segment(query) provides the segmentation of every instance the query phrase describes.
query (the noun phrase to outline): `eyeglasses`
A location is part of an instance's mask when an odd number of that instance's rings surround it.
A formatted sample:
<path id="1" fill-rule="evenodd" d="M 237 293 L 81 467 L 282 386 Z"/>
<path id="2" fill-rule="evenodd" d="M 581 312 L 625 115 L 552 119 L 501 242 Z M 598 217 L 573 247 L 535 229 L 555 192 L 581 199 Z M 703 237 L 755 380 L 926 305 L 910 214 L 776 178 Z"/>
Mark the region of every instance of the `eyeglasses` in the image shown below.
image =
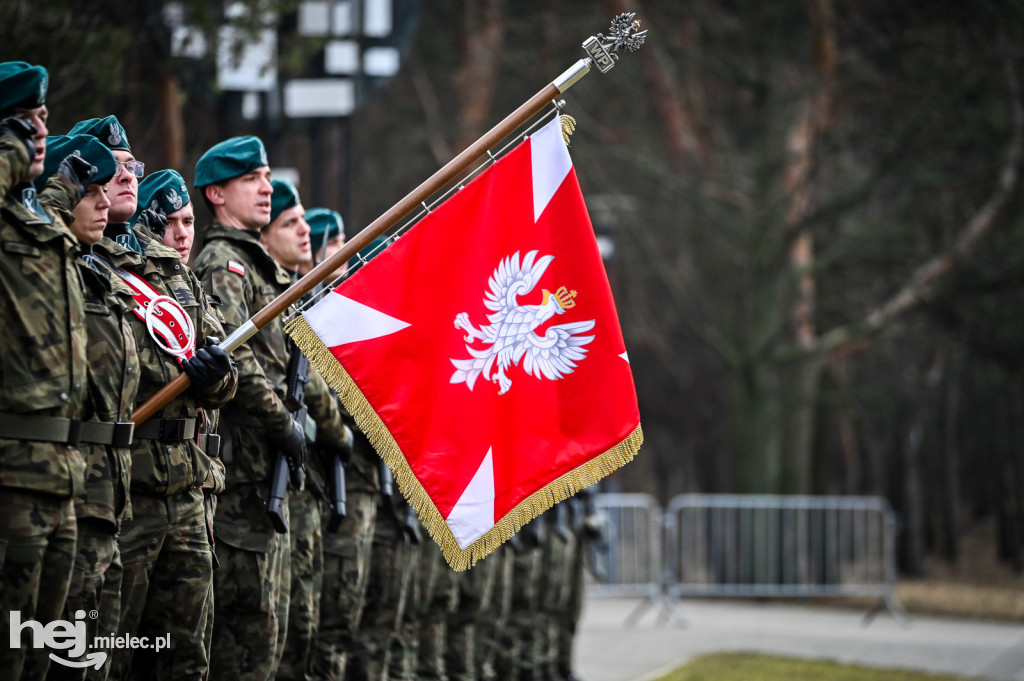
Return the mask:
<path id="1" fill-rule="evenodd" d="M 121 170 L 120 166 L 124 166 L 124 169 L 129 173 L 133 175 L 137 178 L 142 178 L 144 174 L 144 169 L 145 167 L 143 162 L 135 160 L 128 161 L 115 161 L 119 167 L 115 177 L 120 175 Z"/>

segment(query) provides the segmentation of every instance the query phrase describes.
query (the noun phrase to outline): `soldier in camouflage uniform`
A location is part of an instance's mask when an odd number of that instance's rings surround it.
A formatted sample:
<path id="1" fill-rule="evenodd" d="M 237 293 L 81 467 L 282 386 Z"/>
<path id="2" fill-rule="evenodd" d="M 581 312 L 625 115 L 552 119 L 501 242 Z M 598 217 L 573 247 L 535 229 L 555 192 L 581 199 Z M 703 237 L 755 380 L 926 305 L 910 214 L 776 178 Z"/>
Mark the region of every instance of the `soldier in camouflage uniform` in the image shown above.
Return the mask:
<path id="1" fill-rule="evenodd" d="M 523 527 L 509 542 L 514 551 L 511 599 L 511 606 L 505 638 L 507 655 L 500 655 L 496 663 L 497 678 L 504 680 L 533 681 L 539 678 L 536 665 L 542 640 L 536 628 L 536 613 L 540 606 L 540 582 L 542 563 L 541 543 L 545 528 L 542 519 L 538 518 Z"/>
<path id="2" fill-rule="evenodd" d="M 316 678 L 328 681 L 339 681 L 344 678 L 347 653 L 351 649 L 360 619 L 369 575 L 369 563 L 380 483 L 379 472 L 380 460 L 363 434 L 359 432 L 350 416 L 342 408 L 342 415 L 354 436 L 352 451 L 345 463 L 345 516 L 332 531 L 332 508 L 327 508 L 322 515 L 323 561 L 323 574 L 318 632 L 315 640 L 312 669 Z M 306 220 L 310 227 L 310 237 L 313 260 L 303 274 L 344 245 L 343 221 L 336 211 L 314 207 L 306 212 Z M 335 464 L 329 452 L 325 462 L 325 476 Z M 345 273 L 343 264 L 334 275 Z M 330 491 L 325 479 L 324 489 Z"/>
<path id="3" fill-rule="evenodd" d="M 482 610 L 475 626 L 475 663 L 477 678 L 481 681 L 494 681 L 499 677 L 497 672 L 499 656 L 508 654 L 507 631 L 511 608 L 514 550 L 507 542 L 476 564 L 493 562 L 494 580 L 488 607 Z"/>
<path id="4" fill-rule="evenodd" d="M 447 564 L 440 549 L 434 542 L 426 540 L 428 536 L 426 528 L 422 527 L 421 532 L 425 540 L 414 548 L 418 558 L 411 577 L 409 600 L 404 625 L 416 658 L 414 665 L 415 678 L 425 681 L 446 681 L 449 677 L 446 670 L 445 656 L 448 645 L 448 622 L 457 606 L 458 592 L 457 574 Z"/>
<path id="5" fill-rule="evenodd" d="M 560 643 L 559 630 L 564 613 L 570 609 L 571 601 L 572 571 L 577 539 L 570 522 L 569 513 L 570 501 L 566 500 L 549 509 L 540 519 L 546 525 L 542 547 L 542 567 L 540 573 L 540 606 L 537 611 L 536 629 L 540 634 L 540 644 L 535 663 L 535 677 L 543 679 L 557 679 L 561 681 L 561 677 L 555 675 L 555 663 Z"/>
<path id="6" fill-rule="evenodd" d="M 379 498 L 370 561 L 371 568 L 360 621 L 353 646 L 347 656 L 345 678 L 349 681 L 383 681 L 408 677 L 405 639 L 401 628 L 407 597 L 412 566 L 411 533 L 407 531 L 408 507 L 391 480 L 390 472 L 382 470 L 382 492 Z"/>
<path id="7" fill-rule="evenodd" d="M 324 563 L 321 504 L 326 500 L 326 482 L 327 458 L 336 455 L 348 460 L 348 450 L 333 449 L 329 444 L 338 442 L 338 436 L 327 430 L 348 427 L 341 425 L 341 416 L 336 400 L 315 370 L 311 370 L 310 400 L 327 400 L 326 421 L 317 423 L 318 443 L 312 446 L 306 465 L 306 483 L 304 487 L 290 490 L 288 495 L 291 581 L 285 647 L 275 678 L 281 681 L 313 679 L 312 662 L 318 634 Z M 305 220 L 305 210 L 295 187 L 286 181 L 274 179 L 272 183 L 271 222 L 261 232 L 261 242 L 273 259 L 294 278 L 307 269 L 312 261 L 309 224 Z M 350 441 L 352 435 L 346 431 L 344 437 Z M 292 354 L 299 351 L 292 345 Z"/>
<path id="8" fill-rule="evenodd" d="M 280 318 L 272 320 L 234 352 L 240 375 L 238 395 L 221 411 L 221 433 L 225 440 L 226 489 L 218 501 L 215 530 L 221 567 L 217 574 L 211 677 L 235 679 L 273 679 L 284 650 L 290 588 L 289 537 L 276 533 L 268 520 L 266 502 L 277 454 L 284 453 L 300 466 L 305 461 L 306 447 L 304 429 L 296 423 L 284 401 L 286 372 L 292 348 Z M 293 283 L 260 243 L 260 231 L 270 223 L 272 188 L 265 149 L 258 137 L 235 137 L 215 145 L 202 156 L 196 166 L 195 183 L 215 218 L 194 266 L 208 291 L 220 300 L 228 331 L 233 332 Z M 312 371 L 306 397 L 310 413 L 317 421 L 318 443 L 330 448 L 341 448 L 345 437 L 336 405 L 319 375 Z"/>
<path id="9" fill-rule="evenodd" d="M 458 591 L 457 605 L 447 621 L 448 645 L 446 655 L 446 668 L 451 681 L 477 681 L 482 647 L 479 641 L 479 623 L 485 616 L 494 617 L 493 594 L 500 563 L 492 553 L 467 570 L 454 575 Z"/>
<path id="10" fill-rule="evenodd" d="M 92 136 L 48 137 L 48 155 L 43 174 L 36 180 L 37 188 L 57 170 L 58 160 L 74 151 L 98 169 L 82 199 L 65 219 L 86 252 L 78 264 L 83 281 L 88 345 L 89 420 L 83 423 L 82 450 L 86 465 L 85 485 L 74 501 L 78 530 L 74 569 L 62 619 L 73 622 L 77 611 L 98 613 L 84 620 L 87 641 L 116 635 L 120 610 L 121 563 L 117 535 L 129 511 L 130 444 L 132 429 L 131 416 L 139 380 L 139 360 L 128 316 L 134 306 L 130 288 L 121 281 L 107 277 L 89 263 L 92 245 L 102 239 L 110 204 L 105 187 L 117 168 L 113 154 Z M 47 679 L 103 681 L 108 676 L 110 657 L 101 666 L 75 667 L 52 664 Z M 87 650 L 74 660 L 83 661 Z"/>
<path id="11" fill-rule="evenodd" d="M 570 524 L 575 537 L 567 586 L 568 594 L 563 607 L 557 615 L 555 623 L 556 635 L 552 676 L 567 681 L 579 681 L 573 671 L 573 648 L 581 615 L 585 588 L 585 572 L 587 555 L 593 542 L 602 540 L 600 525 L 594 506 L 594 492 L 592 488 L 580 490 L 573 498 L 561 503 L 568 505 L 570 515 Z"/>
<path id="12" fill-rule="evenodd" d="M 86 400 L 87 343 L 82 281 L 76 265 L 76 240 L 56 211 L 70 211 L 77 204 L 94 171 L 88 162 L 71 157 L 38 195 L 30 183 L 43 171 L 47 133 L 45 97 L 48 80 L 46 69 L 21 62 L 0 63 L 0 251 L 0 319 L 4 319 L 0 340 L 0 549 L 0 642 L 0 666 L 6 679 L 41 679 L 49 666 L 48 650 L 31 647 L 32 632 L 23 630 L 21 646 L 9 646 L 12 613 L 17 612 L 21 624 L 32 619 L 46 624 L 61 617 L 73 565 L 77 529 L 72 498 L 82 492 L 85 466 L 77 446 L 79 427 Z"/>
<path id="13" fill-rule="evenodd" d="M 138 181 L 144 166 L 133 157 L 127 134 L 114 116 L 79 122 L 71 134 L 91 134 L 110 148 L 118 161 L 118 171 L 108 187 L 110 220 L 103 239 L 94 249 L 94 262 L 112 277 L 118 277 L 136 289 L 137 306 L 131 318 L 142 367 L 136 407 L 184 371 L 192 384 L 144 423 L 136 424 L 131 450 L 132 462 L 131 490 L 132 520 L 125 523 L 120 536 L 123 570 L 119 635 L 154 638 L 170 634 L 170 647 L 166 650 L 118 648 L 112 651 L 111 679 L 126 679 L 152 674 L 157 679 L 205 679 L 209 665 L 206 631 L 214 567 L 202 487 L 211 469 L 209 440 L 200 435 L 206 408 L 216 409 L 234 394 L 237 375 L 226 353 L 214 344 L 225 332 L 196 278 L 176 253 L 145 227 L 126 224 L 138 208 Z M 194 328 L 194 350 L 182 326 L 149 329 L 151 320 L 147 308 L 158 295 L 169 298 L 157 308 L 166 315 L 173 306 Z M 167 188 L 150 186 L 149 194 L 164 193 Z M 184 189 L 180 179 L 171 188 Z"/>

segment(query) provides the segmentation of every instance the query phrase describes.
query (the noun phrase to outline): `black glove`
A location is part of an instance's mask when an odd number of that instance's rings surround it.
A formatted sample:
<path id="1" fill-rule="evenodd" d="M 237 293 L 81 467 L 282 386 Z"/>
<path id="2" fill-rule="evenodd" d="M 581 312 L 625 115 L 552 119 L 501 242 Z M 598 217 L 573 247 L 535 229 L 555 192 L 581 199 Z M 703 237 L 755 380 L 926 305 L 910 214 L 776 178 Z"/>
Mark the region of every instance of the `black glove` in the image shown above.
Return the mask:
<path id="1" fill-rule="evenodd" d="M 0 135 L 11 135 L 24 145 L 27 150 L 30 161 L 35 157 L 36 149 L 34 138 L 38 131 L 36 127 L 29 121 L 16 115 L 12 115 L 4 119 L 0 124 Z"/>
<path id="2" fill-rule="evenodd" d="M 306 462 L 306 440 L 303 428 L 296 422 L 292 419 L 291 423 L 292 427 L 290 431 L 284 433 L 280 433 L 271 437 L 280 450 L 290 458 L 293 465 L 300 467 L 304 466 Z"/>
<path id="3" fill-rule="evenodd" d="M 199 390 L 209 388 L 217 383 L 231 371 L 231 365 L 230 358 L 226 351 L 219 347 L 217 338 L 207 337 L 206 346 L 196 351 L 192 358 L 184 361 L 182 365 L 184 371 L 189 378 L 193 387 Z"/>
<path id="4" fill-rule="evenodd" d="M 98 169 L 86 160 L 80 156 L 77 149 L 73 153 L 64 158 L 58 166 L 57 173 L 66 177 L 77 187 L 81 195 L 84 196 L 87 190 L 91 180 L 97 174 Z"/>
<path id="5" fill-rule="evenodd" d="M 156 236 L 162 239 L 165 233 L 168 222 L 166 215 L 161 208 L 155 209 L 147 208 L 141 212 L 137 219 L 136 223 L 145 227 Z"/>

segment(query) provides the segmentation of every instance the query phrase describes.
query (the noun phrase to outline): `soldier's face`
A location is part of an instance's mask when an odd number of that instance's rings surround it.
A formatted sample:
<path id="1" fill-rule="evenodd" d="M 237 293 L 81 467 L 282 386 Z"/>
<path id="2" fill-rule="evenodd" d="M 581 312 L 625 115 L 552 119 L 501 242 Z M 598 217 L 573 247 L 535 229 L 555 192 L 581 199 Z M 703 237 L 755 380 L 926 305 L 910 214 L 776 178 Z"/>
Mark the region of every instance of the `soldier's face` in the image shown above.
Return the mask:
<path id="1" fill-rule="evenodd" d="M 191 201 L 181 209 L 167 216 L 167 227 L 162 241 L 163 245 L 173 248 L 180 254 L 182 262 L 187 263 L 189 259 L 192 245 L 194 240 L 194 209 Z"/>
<path id="2" fill-rule="evenodd" d="M 74 220 L 70 227 L 75 236 L 84 244 L 89 245 L 97 243 L 101 240 L 105 228 L 108 222 L 108 211 L 111 205 L 109 198 L 107 185 L 91 184 L 83 197 L 76 206 L 73 212 Z"/>
<path id="3" fill-rule="evenodd" d="M 272 186 L 270 182 L 271 174 L 268 166 L 264 166 L 253 171 L 227 181 L 224 185 L 213 188 L 220 200 L 211 199 L 217 208 L 217 216 L 219 221 L 226 225 L 248 230 L 260 230 L 270 222 Z"/>
<path id="4" fill-rule="evenodd" d="M 125 223 L 137 210 L 138 178 L 126 169 L 123 163 L 136 160 L 130 152 L 122 150 L 111 151 L 118 162 L 118 171 L 108 185 L 108 192 L 111 203 L 109 214 L 110 221 L 114 223 Z"/>
<path id="5" fill-rule="evenodd" d="M 300 204 L 284 211 L 264 230 L 261 236 L 261 241 L 272 257 L 285 268 L 296 271 L 311 261 L 312 257 L 310 246 L 310 228 L 305 219 L 305 208 Z"/>
<path id="6" fill-rule="evenodd" d="M 43 172 L 45 159 L 46 145 L 46 139 L 48 132 L 46 124 L 48 117 L 48 110 L 45 105 L 37 108 L 19 110 L 16 115 L 34 125 L 37 131 L 34 136 L 35 154 L 30 164 L 28 179 L 35 179 Z"/>

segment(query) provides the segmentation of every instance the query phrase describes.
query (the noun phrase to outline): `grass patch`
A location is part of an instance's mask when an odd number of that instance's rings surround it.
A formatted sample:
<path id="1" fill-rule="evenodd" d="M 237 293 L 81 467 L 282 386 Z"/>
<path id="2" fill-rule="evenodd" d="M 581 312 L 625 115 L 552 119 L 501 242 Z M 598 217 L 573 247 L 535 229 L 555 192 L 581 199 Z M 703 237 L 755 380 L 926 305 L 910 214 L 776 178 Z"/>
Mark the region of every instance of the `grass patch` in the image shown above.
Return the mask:
<path id="1" fill-rule="evenodd" d="M 812 660 L 748 653 L 717 653 L 696 657 L 684 666 L 661 678 L 657 681 L 965 681 L 963 677 L 897 669 L 876 668 L 844 664 L 820 660 Z"/>

